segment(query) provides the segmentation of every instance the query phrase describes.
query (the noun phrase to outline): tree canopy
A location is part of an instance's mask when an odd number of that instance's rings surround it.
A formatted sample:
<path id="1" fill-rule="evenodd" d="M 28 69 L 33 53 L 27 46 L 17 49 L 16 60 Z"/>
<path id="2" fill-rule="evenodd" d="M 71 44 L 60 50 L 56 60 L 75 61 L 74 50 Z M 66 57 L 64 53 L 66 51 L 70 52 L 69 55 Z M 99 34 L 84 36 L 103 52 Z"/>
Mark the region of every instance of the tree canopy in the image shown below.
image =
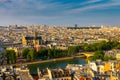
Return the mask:
<path id="1" fill-rule="evenodd" d="M 27 58 L 27 56 L 30 50 L 27 48 L 25 48 L 22 52 L 22 54 L 23 58 Z"/>
<path id="2" fill-rule="evenodd" d="M 16 61 L 16 54 L 14 50 L 6 50 L 6 53 L 5 51 L 4 55 L 7 59 L 7 63 L 10 64 L 11 63 L 15 63 Z"/>

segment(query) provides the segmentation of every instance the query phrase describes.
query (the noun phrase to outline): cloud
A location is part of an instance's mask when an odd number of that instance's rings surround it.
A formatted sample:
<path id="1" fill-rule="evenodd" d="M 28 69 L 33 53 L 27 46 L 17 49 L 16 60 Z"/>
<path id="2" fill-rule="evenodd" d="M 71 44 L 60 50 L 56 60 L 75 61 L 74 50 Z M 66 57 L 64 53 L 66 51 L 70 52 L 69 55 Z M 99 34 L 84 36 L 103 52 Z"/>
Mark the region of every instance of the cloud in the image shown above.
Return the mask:
<path id="1" fill-rule="evenodd" d="M 99 4 L 90 5 L 86 6 L 73 9 L 72 9 L 66 12 L 69 13 L 77 13 L 90 10 L 99 9 L 103 9 L 107 7 L 110 8 L 108 7 L 116 6 L 120 6 L 120 1 L 116 0 L 112 1 L 114 0 L 110 1 L 112 2 Z M 98 0 L 95 2 L 99 1 L 101 0 Z M 85 2 L 88 3 L 90 2 Z M 92 1 L 91 2 L 92 4 Z"/>
<path id="2" fill-rule="evenodd" d="M 80 5 L 84 5 L 94 3 L 102 1 L 100 0 L 88 0 L 88 1 L 81 3 L 80 4 Z"/>
<path id="3" fill-rule="evenodd" d="M 47 2 L 47 0 L 46 1 L 38 0 L 11 0 L 11 3 L 4 3 L 4 7 L 3 5 L 1 9 L 3 9 L 5 14 L 8 13 L 10 13 L 7 15 L 15 16 L 19 16 L 17 17 L 22 16 L 22 17 L 25 16 L 23 17 L 30 16 L 46 16 L 48 17 L 53 16 L 57 16 L 57 15 L 59 16 L 65 13 L 62 11 L 66 10 L 71 7 L 71 3 L 63 4 L 60 2 Z"/>
<path id="4" fill-rule="evenodd" d="M 11 3 L 13 1 L 9 0 L 0 0 L 0 3 Z"/>
<path id="5" fill-rule="evenodd" d="M 30 16 L 29 15 L 33 16 L 31 15 L 35 16 L 33 15 L 40 16 L 45 16 L 49 15 L 47 16 L 64 15 L 70 13 L 78 13 L 89 10 L 98 9 L 102 9 L 100 8 L 115 6 L 120 5 L 120 1 L 116 0 L 107 0 L 110 2 L 108 3 L 104 3 L 103 1 L 105 0 L 86 0 L 82 2 L 74 3 L 70 2 L 69 4 L 69 2 L 64 4 L 60 1 L 48 0 L 43 1 L 41 0 L 0 0 L 0 2 L 9 2 L 9 1 L 12 3 L 7 3 L 3 4 L 6 6 L 3 7 L 4 11 L 4 12 L 9 13 L 13 15 L 18 15 L 19 13 L 19 16 L 25 16 L 23 15 L 28 16 L 26 15 Z M 100 3 L 97 2 L 103 2 L 103 3 L 98 4 Z"/>
<path id="6" fill-rule="evenodd" d="M 38 22 L 48 23 L 53 22 L 53 23 L 57 21 L 58 22 L 67 22 L 69 23 L 70 21 L 74 23 L 76 23 L 76 19 L 77 17 L 77 21 L 83 21 L 78 18 L 80 18 L 84 19 L 86 16 L 84 15 L 92 16 L 90 15 L 85 13 L 85 14 L 75 15 L 77 12 L 77 14 L 85 12 L 85 11 L 89 13 L 89 11 L 96 10 L 104 9 L 105 8 L 109 8 L 113 6 L 118 6 L 120 5 L 120 1 L 118 0 L 0 0 L 0 16 L 3 20 L 0 21 L 1 22 L 0 24 L 5 23 L 15 23 L 40 23 Z M 91 20 L 90 18 L 89 20 Z"/>

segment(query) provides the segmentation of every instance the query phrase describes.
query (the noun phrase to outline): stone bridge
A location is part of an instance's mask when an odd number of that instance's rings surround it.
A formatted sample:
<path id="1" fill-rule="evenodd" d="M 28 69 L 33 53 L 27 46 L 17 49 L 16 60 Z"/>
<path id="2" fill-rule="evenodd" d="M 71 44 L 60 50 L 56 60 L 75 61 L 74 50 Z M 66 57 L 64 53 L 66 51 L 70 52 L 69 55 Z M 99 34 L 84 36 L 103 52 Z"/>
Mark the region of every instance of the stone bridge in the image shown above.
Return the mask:
<path id="1" fill-rule="evenodd" d="M 94 52 L 81 52 L 83 53 L 78 53 L 79 55 L 83 55 L 87 58 L 94 56 Z"/>

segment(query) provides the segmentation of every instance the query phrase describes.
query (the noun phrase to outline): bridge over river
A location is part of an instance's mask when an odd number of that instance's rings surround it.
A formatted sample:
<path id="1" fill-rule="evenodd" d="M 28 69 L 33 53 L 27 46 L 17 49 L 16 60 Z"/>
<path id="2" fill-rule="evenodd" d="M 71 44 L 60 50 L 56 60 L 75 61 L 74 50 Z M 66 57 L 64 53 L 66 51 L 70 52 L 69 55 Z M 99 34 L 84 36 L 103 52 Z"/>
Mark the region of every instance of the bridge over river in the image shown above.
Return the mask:
<path id="1" fill-rule="evenodd" d="M 87 58 L 94 56 L 94 52 L 81 52 L 83 53 L 78 53 L 78 55 L 82 56 L 83 55 Z"/>

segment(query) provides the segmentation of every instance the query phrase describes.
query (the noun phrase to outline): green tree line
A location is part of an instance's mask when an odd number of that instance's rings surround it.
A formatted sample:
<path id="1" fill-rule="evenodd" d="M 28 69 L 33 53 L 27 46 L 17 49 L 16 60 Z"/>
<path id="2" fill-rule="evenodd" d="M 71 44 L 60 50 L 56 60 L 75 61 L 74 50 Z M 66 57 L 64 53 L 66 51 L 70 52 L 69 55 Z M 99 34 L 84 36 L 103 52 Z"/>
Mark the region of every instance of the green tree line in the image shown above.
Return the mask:
<path id="1" fill-rule="evenodd" d="M 120 49 L 120 43 L 118 42 L 107 42 L 103 41 L 103 42 L 92 44 L 85 44 L 81 46 L 81 49 L 88 52 L 93 52 L 103 50 L 107 50 L 116 49 Z"/>
<path id="2" fill-rule="evenodd" d="M 71 56 L 79 52 L 79 47 L 77 46 L 70 46 L 70 48 L 69 46 L 67 50 L 55 49 L 42 49 L 37 52 L 33 50 L 31 50 L 27 48 L 24 49 L 22 53 L 23 58 L 28 59 L 26 60 L 32 61 L 36 59 L 40 59 L 44 60 L 49 59 L 58 58 L 62 57 Z"/>
<path id="3" fill-rule="evenodd" d="M 45 60 L 46 59 L 50 59 L 64 57 L 76 55 L 79 51 L 90 52 L 95 52 L 94 58 L 93 56 L 92 58 L 93 60 L 98 59 L 106 60 L 110 59 L 114 59 L 111 57 L 105 56 L 103 52 L 104 50 L 119 49 L 120 49 L 120 43 L 118 42 L 107 42 L 103 41 L 103 42 L 92 44 L 81 44 L 77 46 L 69 46 L 67 50 L 55 49 L 42 49 L 37 52 L 32 49 L 25 48 L 22 52 L 22 54 L 23 58 L 28 59 L 26 60 L 31 61 L 39 59 Z M 15 53 L 16 54 L 14 50 L 6 50 L 6 51 L 3 56 L 5 56 L 7 59 L 7 63 L 15 63 L 16 61 L 16 57 Z"/>
<path id="4" fill-rule="evenodd" d="M 56 58 L 71 56 L 76 55 L 79 51 L 88 52 L 95 52 L 95 54 L 92 58 L 92 60 L 100 59 L 103 60 L 116 59 L 112 57 L 105 56 L 103 51 L 114 49 L 120 49 L 120 43 L 118 42 L 107 42 L 103 41 L 103 42 L 92 44 L 84 44 L 76 46 L 69 46 L 67 50 L 53 49 L 42 49 L 37 52 L 33 51 L 32 51 L 27 48 L 23 50 L 22 54 L 24 58 L 31 61 L 37 59 L 43 59 L 41 60 Z"/>
<path id="5" fill-rule="evenodd" d="M 109 56 L 105 55 L 106 54 L 102 51 L 96 51 L 93 57 L 91 57 L 91 60 L 95 60 L 100 59 L 104 61 L 113 60 L 117 59 L 113 56 Z"/>
<path id="6" fill-rule="evenodd" d="M 31 50 L 27 48 L 25 48 L 22 53 L 23 58 L 28 59 L 26 60 L 32 61 L 38 59 L 42 59 L 43 60 L 55 58 L 64 57 L 67 55 L 67 50 L 53 49 L 42 49 L 37 52 L 33 50 Z"/>
<path id="7" fill-rule="evenodd" d="M 6 50 L 4 54 L 2 55 L 7 58 L 7 63 L 9 64 L 13 63 L 12 64 L 16 62 L 16 54 L 14 50 Z"/>

